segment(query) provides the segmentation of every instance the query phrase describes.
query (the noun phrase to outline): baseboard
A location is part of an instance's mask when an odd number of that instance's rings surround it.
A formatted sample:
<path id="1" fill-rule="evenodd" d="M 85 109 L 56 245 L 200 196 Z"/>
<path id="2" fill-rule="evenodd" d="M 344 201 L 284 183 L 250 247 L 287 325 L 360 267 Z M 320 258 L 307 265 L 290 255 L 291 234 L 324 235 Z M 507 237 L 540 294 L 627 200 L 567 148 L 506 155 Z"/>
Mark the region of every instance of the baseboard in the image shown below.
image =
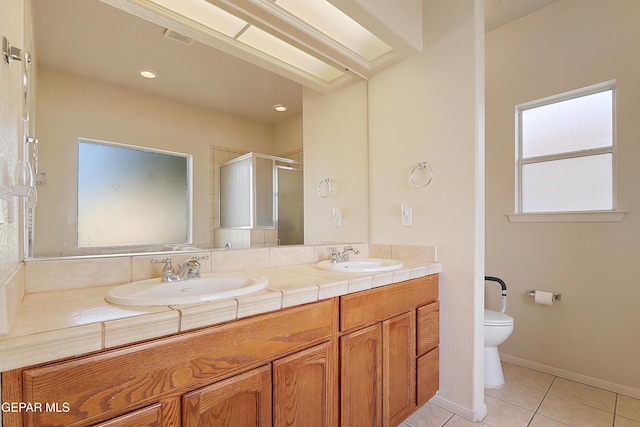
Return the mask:
<path id="1" fill-rule="evenodd" d="M 580 374 L 531 361 L 504 354 L 500 354 L 500 359 L 505 362 L 543 372 L 549 374 L 578 382 L 613 392 L 621 394 L 638 399 L 640 399 L 640 390 L 633 388 L 590 377 Z"/>
<path id="2" fill-rule="evenodd" d="M 463 407 L 440 396 L 438 392 L 429 402 L 473 422 L 478 422 L 485 418 L 487 414 L 487 408 L 484 404 L 477 410 L 473 410 Z"/>

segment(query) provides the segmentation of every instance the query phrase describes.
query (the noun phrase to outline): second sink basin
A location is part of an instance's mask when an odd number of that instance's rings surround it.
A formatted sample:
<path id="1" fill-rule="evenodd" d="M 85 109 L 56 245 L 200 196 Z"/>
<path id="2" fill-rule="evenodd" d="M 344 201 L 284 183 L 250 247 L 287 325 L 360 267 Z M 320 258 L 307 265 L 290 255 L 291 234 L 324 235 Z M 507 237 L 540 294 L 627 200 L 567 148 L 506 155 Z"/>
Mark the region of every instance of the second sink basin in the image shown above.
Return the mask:
<path id="1" fill-rule="evenodd" d="M 109 303 L 128 306 L 158 306 L 201 303 L 246 295 L 260 290 L 266 287 L 268 283 L 267 278 L 263 276 L 238 273 L 207 273 L 196 279 L 190 279 L 182 281 L 163 282 L 158 278 L 139 281 L 117 286 L 108 291 L 106 298 Z"/>
<path id="2" fill-rule="evenodd" d="M 391 259 L 367 258 L 361 258 L 348 261 L 338 262 L 334 262 L 330 260 L 320 262 L 316 264 L 316 267 L 323 270 L 339 272 L 350 272 L 354 273 L 379 272 L 390 271 L 402 268 L 403 262 Z"/>

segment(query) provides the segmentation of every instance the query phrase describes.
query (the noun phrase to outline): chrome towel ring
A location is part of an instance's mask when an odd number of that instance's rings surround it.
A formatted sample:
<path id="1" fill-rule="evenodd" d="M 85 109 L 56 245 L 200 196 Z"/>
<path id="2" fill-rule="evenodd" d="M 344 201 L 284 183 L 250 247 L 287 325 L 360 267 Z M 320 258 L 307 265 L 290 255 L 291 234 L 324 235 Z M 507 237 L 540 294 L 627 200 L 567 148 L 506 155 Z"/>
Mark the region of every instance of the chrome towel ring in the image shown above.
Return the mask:
<path id="1" fill-rule="evenodd" d="M 433 178 L 433 170 L 426 162 L 422 162 L 412 169 L 410 176 L 410 181 L 413 186 L 417 188 L 422 188 L 426 186 L 430 183 Z"/>
<path id="2" fill-rule="evenodd" d="M 320 182 L 318 186 L 318 193 L 321 198 L 326 198 L 331 194 L 332 190 L 331 182 L 330 178 L 326 178 L 321 181 Z"/>

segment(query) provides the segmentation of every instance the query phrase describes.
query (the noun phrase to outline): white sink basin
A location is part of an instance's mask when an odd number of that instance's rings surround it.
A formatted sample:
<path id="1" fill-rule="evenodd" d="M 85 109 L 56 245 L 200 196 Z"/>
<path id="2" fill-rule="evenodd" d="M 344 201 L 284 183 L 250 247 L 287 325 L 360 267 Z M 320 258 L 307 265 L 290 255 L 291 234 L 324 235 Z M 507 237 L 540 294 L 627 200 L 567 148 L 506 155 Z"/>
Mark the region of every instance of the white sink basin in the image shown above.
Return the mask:
<path id="1" fill-rule="evenodd" d="M 267 286 L 268 282 L 267 277 L 237 273 L 221 274 L 210 273 L 202 274 L 200 278 L 181 281 L 163 282 L 158 278 L 139 281 L 117 286 L 108 291 L 106 299 L 110 303 L 129 306 L 159 306 L 168 305 L 191 304 L 218 300 L 246 295 L 261 290 Z"/>
<path id="2" fill-rule="evenodd" d="M 338 272 L 348 272 L 355 273 L 392 271 L 403 267 L 403 263 L 400 261 L 390 259 L 368 258 L 361 258 L 348 261 L 334 263 L 334 262 L 330 260 L 318 262 L 315 267 L 324 270 Z"/>

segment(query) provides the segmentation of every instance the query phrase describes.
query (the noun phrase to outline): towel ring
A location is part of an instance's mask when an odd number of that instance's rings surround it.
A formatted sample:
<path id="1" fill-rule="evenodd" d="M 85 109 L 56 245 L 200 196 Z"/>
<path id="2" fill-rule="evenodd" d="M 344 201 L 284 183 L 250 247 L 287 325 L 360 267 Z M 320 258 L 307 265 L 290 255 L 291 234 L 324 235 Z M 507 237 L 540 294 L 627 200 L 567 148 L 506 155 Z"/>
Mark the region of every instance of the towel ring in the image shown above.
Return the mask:
<path id="1" fill-rule="evenodd" d="M 410 181 L 413 186 L 417 188 L 422 188 L 428 185 L 431 181 L 433 177 L 433 171 L 431 167 L 425 162 L 421 162 L 415 167 L 413 169 L 410 175 Z M 415 182 L 415 178 L 416 172 L 424 170 L 424 174 L 426 177 L 426 182 L 419 184 Z"/>
<path id="2" fill-rule="evenodd" d="M 330 178 L 327 178 L 319 182 L 318 189 L 318 193 L 321 198 L 326 198 L 331 194 L 332 190 L 331 182 Z"/>

